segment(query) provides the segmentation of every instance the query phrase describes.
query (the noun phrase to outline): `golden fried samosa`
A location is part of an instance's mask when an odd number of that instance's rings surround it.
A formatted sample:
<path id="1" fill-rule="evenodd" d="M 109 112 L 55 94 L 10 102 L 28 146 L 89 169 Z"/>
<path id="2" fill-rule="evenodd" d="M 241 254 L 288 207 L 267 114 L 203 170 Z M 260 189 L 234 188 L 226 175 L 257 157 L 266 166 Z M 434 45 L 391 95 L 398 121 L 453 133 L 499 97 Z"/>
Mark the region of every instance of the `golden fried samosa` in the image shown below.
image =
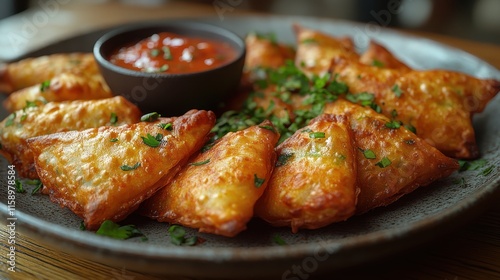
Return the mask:
<path id="1" fill-rule="evenodd" d="M 265 121 L 260 125 L 252 126 L 246 129 L 227 134 L 216 142 L 209 150 L 201 153 L 192 159 L 188 165 L 180 171 L 171 184 L 167 185 L 142 205 L 140 211 L 145 215 L 163 222 L 177 223 L 190 227 L 197 228 L 202 232 L 213 233 L 231 237 L 236 235 L 246 228 L 246 224 L 253 216 L 254 204 L 266 189 L 276 159 L 274 148 L 280 136 L 269 121 Z"/>
<path id="2" fill-rule="evenodd" d="M 0 92 L 9 93 L 50 80 L 59 74 L 68 72 L 80 75 L 94 75 L 99 73 L 98 67 L 95 61 L 92 53 L 68 53 L 66 54 L 55 54 L 31 58 L 28 58 L 1 66 L 0 71 Z"/>
<path id="3" fill-rule="evenodd" d="M 341 58 L 334 60 L 332 72 L 338 74 L 337 78 L 346 83 L 353 94 L 366 93 L 373 93 L 375 97 L 375 103 L 380 106 L 384 115 L 395 118 L 403 123 L 416 129 L 416 134 L 447 155 L 451 157 L 470 159 L 478 157 L 479 153 L 471 120 L 472 114 L 483 110 L 488 102 L 500 91 L 500 82 L 492 79 L 480 79 L 461 73 L 443 70 L 413 71 L 402 72 L 398 70 L 364 65 L 356 61 Z"/>
<path id="4" fill-rule="evenodd" d="M 368 48 L 361 56 L 359 60 L 363 64 L 375 66 L 383 68 L 399 69 L 397 70 L 401 71 L 408 71 L 412 69 L 396 57 L 387 49 L 385 47 L 374 41 L 370 41 Z"/>
<path id="5" fill-rule="evenodd" d="M 267 189 L 256 205 L 256 215 L 275 226 L 291 226 L 293 232 L 297 232 L 299 228 L 316 229 L 332 223 L 345 220 L 354 214 L 358 192 L 356 173 L 356 157 L 354 143 L 347 118 L 343 116 L 321 115 L 304 128 L 299 130 L 276 148 L 278 155 L 278 160 Z"/>
<path id="6" fill-rule="evenodd" d="M 294 29 L 297 43 L 297 51 L 295 59 L 296 66 L 307 74 L 321 76 L 325 74 L 330 70 L 332 59 L 339 57 L 347 57 L 355 60 L 359 59 L 359 56 L 355 50 L 351 40 L 344 38 L 338 38 L 322 33 L 318 31 L 302 27 L 298 25 L 294 25 Z"/>
<path id="7" fill-rule="evenodd" d="M 0 153 L 10 161 L 15 166 L 21 177 L 38 178 L 33 161 L 33 155 L 27 144 L 27 139 L 38 136 L 59 132 L 74 130 L 80 130 L 108 125 L 118 125 L 135 123 L 139 121 L 141 116 L 140 110 L 134 105 L 122 97 L 118 97 L 92 101 L 81 101 L 53 102 L 44 106 L 31 106 L 15 112 L 10 115 L 0 123 L 0 142 L 2 146 Z"/>
<path id="8" fill-rule="evenodd" d="M 109 98 L 113 96 L 111 92 L 101 75 L 82 75 L 71 73 L 62 73 L 45 82 L 16 91 L 9 95 L 6 99 L 3 104 L 6 109 L 11 112 L 22 109 L 28 104 L 42 105 L 51 102 L 57 102 L 73 100 L 88 100 Z"/>
<path id="9" fill-rule="evenodd" d="M 387 205 L 419 187 L 427 185 L 434 181 L 448 176 L 459 168 L 456 160 L 447 157 L 423 140 L 402 126 L 397 125 L 390 119 L 376 112 L 370 108 L 348 102 L 344 100 L 339 100 L 326 106 L 325 113 L 348 116 L 354 135 L 357 152 L 358 182 L 360 189 L 356 209 L 356 213 L 360 214 L 376 207 Z"/>
<path id="10" fill-rule="evenodd" d="M 148 198 L 169 181 L 187 159 L 205 143 L 207 135 L 215 122 L 215 116 L 212 112 L 191 110 L 181 117 L 161 118 L 153 122 L 141 122 L 129 125 L 115 126 L 107 126 L 79 131 L 75 131 L 52 134 L 28 139 L 28 144 L 34 154 L 35 166 L 43 186 L 43 193 L 48 194 L 53 202 L 68 208 L 83 219 L 87 229 L 97 229 L 104 220 L 120 221 L 137 208 L 141 202 Z"/>
<path id="11" fill-rule="evenodd" d="M 250 70 L 257 68 L 272 68 L 274 69 L 284 65 L 287 60 L 293 60 L 295 56 L 295 52 L 292 47 L 281 44 L 265 36 L 260 36 L 255 33 L 251 33 L 246 36 L 245 40 L 246 46 L 245 69 Z"/>

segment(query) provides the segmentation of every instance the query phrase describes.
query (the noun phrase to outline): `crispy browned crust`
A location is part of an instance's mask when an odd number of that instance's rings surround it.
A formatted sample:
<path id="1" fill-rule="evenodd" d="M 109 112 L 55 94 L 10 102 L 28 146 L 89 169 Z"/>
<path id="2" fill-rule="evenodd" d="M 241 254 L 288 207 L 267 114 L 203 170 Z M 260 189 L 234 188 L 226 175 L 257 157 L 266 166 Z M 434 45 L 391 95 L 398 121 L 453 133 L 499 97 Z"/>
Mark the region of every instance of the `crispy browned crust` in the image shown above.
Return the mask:
<path id="1" fill-rule="evenodd" d="M 108 126 L 79 131 L 66 132 L 30 138 L 28 144 L 34 154 L 36 170 L 44 186 L 43 192 L 49 195 L 52 201 L 68 208 L 83 219 L 87 229 L 97 229 L 104 220 L 120 221 L 137 208 L 140 203 L 149 197 L 172 178 L 179 165 L 204 144 L 208 133 L 215 123 L 215 115 L 211 112 L 193 110 L 182 116 L 171 118 L 161 118 L 155 122 L 143 122 L 115 127 Z M 142 139 L 149 134 L 153 136 L 163 135 L 159 147 L 149 147 Z M 162 123 L 172 123 L 173 130 L 167 130 L 158 125 Z M 128 171 L 122 169 L 126 166 L 137 168 Z"/>
<path id="2" fill-rule="evenodd" d="M 339 39 L 312 29 L 305 28 L 297 24 L 293 26 L 295 32 L 297 44 L 297 51 L 295 59 L 296 66 L 307 74 L 320 76 L 327 73 L 330 69 L 332 59 L 339 57 L 346 57 L 357 60 L 359 57 L 354 48 L 354 44 L 348 39 L 343 38 Z"/>
<path id="3" fill-rule="evenodd" d="M 293 48 L 280 43 L 274 42 L 269 39 L 260 37 L 254 33 L 251 33 L 246 36 L 245 40 L 246 46 L 245 69 L 249 70 L 262 67 L 265 68 L 277 68 L 284 65 L 287 60 L 293 60 L 295 56 L 295 52 Z"/>
<path id="4" fill-rule="evenodd" d="M 347 118 L 342 116 L 322 115 L 312 121 L 310 125 L 298 131 L 276 148 L 277 153 L 281 160 L 275 168 L 266 191 L 257 204 L 255 210 L 257 216 L 275 226 L 290 226 L 293 232 L 297 232 L 299 228 L 313 229 L 322 227 L 332 223 L 345 220 L 354 214 L 358 189 L 356 178 L 356 161 L 353 140 Z M 313 138 L 309 135 L 313 132 L 325 132 L 325 138 Z"/>
<path id="5" fill-rule="evenodd" d="M 42 106 L 26 108 L 15 112 L 0 123 L 0 142 L 2 146 L 0 153 L 6 157 L 16 168 L 20 176 L 31 178 L 39 178 L 34 167 L 33 156 L 27 144 L 27 139 L 37 136 L 45 135 L 53 133 L 74 130 L 80 130 L 107 125 L 112 125 L 111 120 L 111 113 L 116 114 L 117 118 L 115 125 L 129 124 L 134 123 L 139 121 L 141 114 L 140 110 L 134 105 L 122 97 L 111 98 L 93 101 L 79 101 L 55 102 Z M 15 117 L 11 125 L 8 125 L 9 120 L 15 113 Z"/>
<path id="6" fill-rule="evenodd" d="M 412 69 L 401 61 L 392 53 L 382 45 L 374 41 L 370 41 L 370 43 L 367 49 L 361 56 L 359 60 L 362 63 L 368 65 L 374 65 L 378 62 L 382 64 L 378 66 L 384 68 L 396 69 L 400 71 L 408 71 Z"/>
<path id="7" fill-rule="evenodd" d="M 452 157 L 470 159 L 478 157 L 479 151 L 476 144 L 474 131 L 471 121 L 471 117 L 473 113 L 482 111 L 486 105 L 500 90 L 500 81 L 488 79 L 480 79 L 461 73 L 443 70 L 413 71 L 402 72 L 394 69 L 384 69 L 366 65 L 347 59 L 341 58 L 334 61 L 332 72 L 338 74 L 338 78 L 346 83 L 353 94 L 365 92 L 374 93 L 376 102 L 381 108 L 384 115 L 391 117 L 395 109 L 398 119 L 406 125 L 411 125 L 415 127 L 418 135 L 447 155 Z M 402 95 L 397 96 L 394 89 L 396 85 Z"/>
<path id="8" fill-rule="evenodd" d="M 71 73 L 62 73 L 52 78 L 48 87 L 42 87 L 42 84 L 37 84 L 14 92 L 7 97 L 3 104 L 8 111 L 16 111 L 24 108 L 28 102 L 34 103 L 38 105 L 42 105 L 48 102 L 57 102 L 73 100 L 88 100 L 109 98 L 113 96 L 110 90 L 100 74 L 92 75 L 82 75 Z"/>
<path id="9" fill-rule="evenodd" d="M 100 73 L 92 53 L 70 53 L 68 54 L 55 54 L 25 59 L 5 65 L 0 72 L 0 91 L 9 93 L 50 80 L 59 74 L 64 73 L 73 73 L 79 75 L 94 75 Z"/>
<path id="10" fill-rule="evenodd" d="M 360 214 L 376 207 L 387 205 L 419 187 L 427 185 L 434 181 L 448 176 L 459 168 L 456 160 L 447 157 L 411 132 L 403 127 L 392 129 L 385 126 L 391 120 L 371 109 L 343 100 L 339 100 L 325 107 L 325 113 L 348 116 L 354 135 L 357 151 L 358 183 L 361 190 L 356 208 L 356 213 Z M 386 167 L 381 167 L 376 164 L 386 157 L 392 162 Z M 366 150 L 375 152 L 376 158 L 371 160 L 363 155 Z"/>
<path id="11" fill-rule="evenodd" d="M 253 216 L 253 209 L 255 203 L 265 190 L 275 163 L 276 158 L 274 148 L 279 138 L 279 134 L 275 131 L 271 122 L 266 121 L 260 125 L 250 127 L 244 130 L 227 134 L 217 142 L 208 151 L 201 153 L 192 159 L 188 165 L 178 174 L 173 181 L 158 192 L 141 206 L 141 213 L 162 222 L 169 222 L 197 228 L 202 232 L 213 233 L 230 237 L 234 236 L 246 228 L 246 224 Z M 259 180 L 263 180 L 261 185 Z"/>

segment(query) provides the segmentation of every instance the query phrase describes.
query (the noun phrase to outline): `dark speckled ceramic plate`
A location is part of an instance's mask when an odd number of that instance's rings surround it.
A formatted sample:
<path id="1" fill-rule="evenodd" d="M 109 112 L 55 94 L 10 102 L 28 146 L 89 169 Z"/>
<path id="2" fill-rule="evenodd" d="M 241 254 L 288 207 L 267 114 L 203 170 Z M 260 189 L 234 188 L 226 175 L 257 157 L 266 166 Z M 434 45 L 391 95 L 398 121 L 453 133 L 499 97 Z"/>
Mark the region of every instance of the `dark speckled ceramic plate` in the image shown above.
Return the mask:
<path id="1" fill-rule="evenodd" d="M 496 96 L 483 113 L 475 116 L 474 123 L 482 156 L 493 169 L 488 175 L 482 175 L 480 170 L 455 173 L 450 177 L 418 190 L 387 207 L 317 230 L 305 230 L 293 235 L 287 228 L 273 228 L 256 219 L 249 223 L 248 229 L 235 238 L 227 238 L 205 234 L 198 234 L 205 242 L 194 247 L 179 247 L 171 244 L 167 235 L 167 225 L 143 219 L 133 215 L 124 222 L 134 224 L 150 238 L 146 243 L 139 238 L 120 241 L 98 236 L 91 232 L 79 231 L 80 219 L 69 211 L 51 203 L 45 195 L 16 194 L 16 205 L 17 229 L 55 248 L 100 262 L 137 271 L 205 277 L 240 277 L 275 276 L 293 279 L 292 266 L 298 266 L 304 274 L 320 271 L 329 271 L 370 261 L 381 256 L 397 253 L 427 241 L 453 229 L 482 211 L 499 193 L 499 163 L 500 159 L 498 113 L 500 109 L 500 97 Z M 361 51 L 366 46 L 368 35 L 376 38 L 412 66 L 422 69 L 441 68 L 462 71 L 478 77 L 500 79 L 498 70 L 470 54 L 435 42 L 382 29 L 365 28 L 364 24 L 355 24 L 348 22 L 298 17 L 240 17 L 220 21 L 216 19 L 202 19 L 208 22 L 228 28 L 243 36 L 249 31 L 276 32 L 279 41 L 293 43 L 292 23 L 298 23 L 336 35 L 351 35 Z M 58 52 L 91 51 L 93 42 L 108 30 L 100 30 L 65 40 L 28 54 L 32 56 Z M 0 210 L 2 221 L 7 219 L 7 187 L 0 194 L 2 204 Z M 2 161 L 1 166 L 2 187 L 6 185 L 8 162 Z M 277 246 L 272 240 L 278 234 L 288 245 Z M 8 113 L 1 111 L 3 118 Z M 197 234 L 190 229 L 188 234 Z"/>

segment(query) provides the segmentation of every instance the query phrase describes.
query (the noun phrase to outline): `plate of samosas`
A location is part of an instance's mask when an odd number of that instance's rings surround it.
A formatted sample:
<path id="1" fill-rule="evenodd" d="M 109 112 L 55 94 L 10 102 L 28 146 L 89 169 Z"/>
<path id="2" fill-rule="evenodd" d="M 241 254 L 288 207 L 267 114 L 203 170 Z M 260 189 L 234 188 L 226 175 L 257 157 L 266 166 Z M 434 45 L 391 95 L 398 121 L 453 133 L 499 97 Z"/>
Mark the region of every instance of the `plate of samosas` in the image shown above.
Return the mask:
<path id="1" fill-rule="evenodd" d="M 15 209 L 7 207 L 8 192 L 2 192 L 2 216 L 16 215 L 18 229 L 62 250 L 108 264 L 145 272 L 210 277 L 249 277 L 268 276 L 297 277 L 297 265 L 303 274 L 348 267 L 421 244 L 456 227 L 479 212 L 498 195 L 499 173 L 498 121 L 500 72 L 485 62 L 465 52 L 428 40 L 382 29 L 375 33 L 362 24 L 302 17 L 241 17 L 237 18 L 201 20 L 233 30 L 247 41 L 247 54 L 240 90 L 216 112 L 196 108 L 178 116 L 162 116 L 154 112 L 143 112 L 132 101 L 113 95 L 100 75 L 91 52 L 94 41 L 108 30 L 100 30 L 61 41 L 4 65 L 0 73 L 0 89 L 3 93 L 0 129 L 2 183 L 15 188 Z M 16 175 L 15 183 L 5 181 L 13 169 Z"/>

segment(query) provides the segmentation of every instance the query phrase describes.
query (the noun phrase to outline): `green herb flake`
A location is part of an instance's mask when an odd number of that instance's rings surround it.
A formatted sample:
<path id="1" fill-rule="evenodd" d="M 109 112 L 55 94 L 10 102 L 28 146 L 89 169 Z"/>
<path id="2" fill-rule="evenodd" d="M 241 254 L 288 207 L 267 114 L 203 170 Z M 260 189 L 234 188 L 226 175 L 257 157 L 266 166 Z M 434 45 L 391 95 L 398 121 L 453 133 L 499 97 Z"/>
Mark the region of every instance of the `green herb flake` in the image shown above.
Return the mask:
<path id="1" fill-rule="evenodd" d="M 396 95 L 395 96 L 399 98 L 402 94 L 403 93 L 400 88 L 399 85 L 396 84 L 391 88 L 392 92 Z"/>
<path id="2" fill-rule="evenodd" d="M 392 129 L 398 129 L 401 125 L 402 124 L 398 121 L 394 120 L 391 121 L 386 123 L 385 126 L 386 127 Z"/>
<path id="3" fill-rule="evenodd" d="M 405 124 L 404 127 L 411 132 L 415 134 L 417 133 L 417 131 L 415 127 L 413 125 L 409 124 Z"/>
<path id="4" fill-rule="evenodd" d="M 325 138 L 325 133 L 323 132 L 311 132 L 310 134 L 309 132 L 309 137 L 315 139 Z"/>
<path id="5" fill-rule="evenodd" d="M 189 165 L 194 166 L 200 166 L 206 164 L 210 162 L 210 159 L 209 159 L 202 161 L 198 162 L 194 162 L 189 164 Z"/>
<path id="6" fill-rule="evenodd" d="M 81 231 L 85 231 L 86 229 L 86 227 L 84 221 L 81 221 L 79 228 Z"/>
<path id="7" fill-rule="evenodd" d="M 493 170 L 493 165 L 490 166 L 482 170 L 481 174 L 484 176 L 486 176 L 490 174 Z"/>
<path id="8" fill-rule="evenodd" d="M 151 112 L 151 113 L 146 114 L 142 116 L 140 120 L 144 122 L 153 122 L 157 120 L 161 115 L 159 113 L 155 112 Z"/>
<path id="9" fill-rule="evenodd" d="M 366 150 L 362 150 L 363 154 L 366 159 L 375 159 L 376 157 L 376 155 L 372 150 L 368 149 Z"/>
<path id="10" fill-rule="evenodd" d="M 29 108 L 36 107 L 38 106 L 36 102 L 37 101 L 28 101 L 27 99 L 24 109 Z"/>
<path id="11" fill-rule="evenodd" d="M 378 162 L 374 165 L 378 166 L 382 168 L 384 168 L 388 166 L 392 163 L 387 157 L 385 157 L 381 159 L 382 160 Z"/>
<path id="12" fill-rule="evenodd" d="M 160 51 L 159 49 L 151 49 L 150 53 L 151 57 L 157 57 L 159 55 Z"/>
<path id="13" fill-rule="evenodd" d="M 170 238 L 171 243 L 175 245 L 182 246 L 182 245 L 191 246 L 195 245 L 199 239 L 195 236 L 190 237 L 186 237 L 186 232 L 184 228 L 178 225 L 171 225 L 168 229 L 168 231 Z"/>
<path id="14" fill-rule="evenodd" d="M 24 122 L 27 118 L 28 116 L 24 111 L 22 115 L 21 114 L 20 122 Z"/>
<path id="15" fill-rule="evenodd" d="M 372 66 L 379 67 L 379 68 L 383 68 L 385 65 L 382 61 L 375 59 L 372 62 Z"/>
<path id="16" fill-rule="evenodd" d="M 392 118 L 396 118 L 398 115 L 396 108 L 395 110 L 394 108 L 391 112 L 391 116 Z"/>
<path id="17" fill-rule="evenodd" d="M 14 112 L 15 113 L 11 113 L 7 118 L 5 123 L 5 127 L 8 127 L 13 125 L 16 117 L 16 113 Z"/>
<path id="18" fill-rule="evenodd" d="M 51 81 L 49 80 L 45 80 L 47 81 L 43 81 L 40 86 L 40 91 L 42 92 L 46 92 L 50 87 L 50 85 Z"/>
<path id="19" fill-rule="evenodd" d="M 159 127 L 165 130 L 171 131 L 173 130 L 173 126 L 172 123 L 160 123 L 162 124 L 158 124 L 158 128 Z"/>
<path id="20" fill-rule="evenodd" d="M 163 135 L 158 133 L 156 136 L 152 136 L 152 135 L 148 133 L 146 137 L 142 136 L 141 137 L 143 140 L 144 144 L 145 144 L 151 147 L 155 148 L 161 145 L 161 141 L 163 139 Z"/>
<path id="21" fill-rule="evenodd" d="M 276 131 L 274 127 L 275 126 L 269 125 L 259 125 L 259 129 L 260 128 L 272 131 L 272 132 L 276 133 Z"/>
<path id="22" fill-rule="evenodd" d="M 257 188 L 261 187 L 264 183 L 265 182 L 265 178 L 260 178 L 256 175 L 258 174 L 254 174 L 254 184 L 256 188 Z"/>
<path id="23" fill-rule="evenodd" d="M 110 138 L 110 142 L 118 142 L 118 139 L 116 138 L 112 138 L 111 140 Z"/>
<path id="24" fill-rule="evenodd" d="M 169 47 L 167 46 L 163 46 L 162 48 L 163 54 L 163 58 L 167 60 L 172 60 L 173 58 Z"/>
<path id="25" fill-rule="evenodd" d="M 110 122 L 112 125 L 116 125 L 118 121 L 118 117 L 116 113 L 112 112 L 110 116 Z"/>
<path id="26" fill-rule="evenodd" d="M 312 38 L 307 38 L 303 40 L 302 39 L 301 44 L 315 44 L 319 42 L 316 39 Z"/>
<path id="27" fill-rule="evenodd" d="M 479 159 L 477 160 L 470 161 L 462 160 L 458 160 L 459 166 L 459 170 L 460 172 L 468 170 L 477 170 L 486 166 L 487 165 L 487 161 L 484 159 Z"/>
<path id="28" fill-rule="evenodd" d="M 22 182 L 16 179 L 15 182 L 15 191 L 18 193 L 25 193 L 26 191 L 23 186 Z"/>
<path id="29" fill-rule="evenodd" d="M 144 234 L 139 231 L 134 225 L 129 225 L 121 226 L 109 220 L 105 220 L 96 232 L 96 234 L 122 240 L 138 236 L 143 236 Z"/>
<path id="30" fill-rule="evenodd" d="M 161 66 L 158 70 L 158 72 L 164 72 L 168 70 L 169 69 L 169 65 L 165 64 Z"/>
<path id="31" fill-rule="evenodd" d="M 42 182 L 41 181 L 37 179 L 32 179 L 34 180 L 25 180 L 24 183 L 28 185 L 34 186 L 34 187 L 31 192 L 31 195 L 33 195 L 40 191 L 40 190 L 43 186 Z"/>
<path id="32" fill-rule="evenodd" d="M 283 153 L 278 156 L 275 166 L 278 167 L 285 165 L 288 161 L 294 154 L 292 153 Z"/>
<path id="33" fill-rule="evenodd" d="M 286 241 L 282 239 L 282 237 L 277 234 L 275 235 L 274 235 L 272 239 L 275 244 L 280 245 L 280 246 L 287 245 Z"/>
<path id="34" fill-rule="evenodd" d="M 137 169 L 139 166 L 140 168 L 140 163 L 138 162 L 132 166 L 127 165 L 123 165 L 119 168 L 121 168 L 121 170 L 126 171 L 131 171 Z"/>

